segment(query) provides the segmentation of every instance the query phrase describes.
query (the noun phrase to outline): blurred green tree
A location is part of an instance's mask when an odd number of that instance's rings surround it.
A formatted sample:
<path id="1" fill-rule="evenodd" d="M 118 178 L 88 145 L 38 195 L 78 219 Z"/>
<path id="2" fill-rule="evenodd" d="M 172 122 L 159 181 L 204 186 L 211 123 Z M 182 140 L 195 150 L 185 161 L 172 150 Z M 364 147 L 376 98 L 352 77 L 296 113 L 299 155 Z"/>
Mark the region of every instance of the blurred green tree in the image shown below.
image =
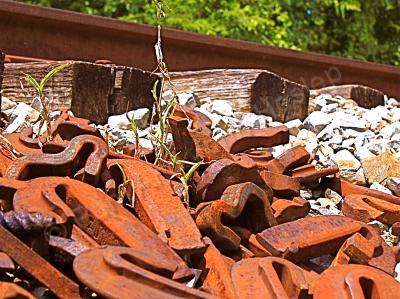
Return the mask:
<path id="1" fill-rule="evenodd" d="M 400 65 L 400 0 L 316 0 L 310 1 L 302 0 L 167 0 L 167 16 L 164 21 L 165 26 L 212 35 L 216 35 L 251 41 L 293 49 L 311 51 L 395 65 Z M 154 0 L 17 0 L 23 2 L 83 12 L 90 14 L 112 17 L 140 23 L 156 24 Z"/>

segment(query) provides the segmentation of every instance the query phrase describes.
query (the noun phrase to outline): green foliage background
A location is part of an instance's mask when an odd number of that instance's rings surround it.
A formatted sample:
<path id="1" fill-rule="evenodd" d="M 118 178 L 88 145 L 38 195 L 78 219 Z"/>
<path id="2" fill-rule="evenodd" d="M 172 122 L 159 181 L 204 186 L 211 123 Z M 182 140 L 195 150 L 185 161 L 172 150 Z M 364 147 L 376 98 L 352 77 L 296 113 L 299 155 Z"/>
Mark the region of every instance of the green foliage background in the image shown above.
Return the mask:
<path id="1" fill-rule="evenodd" d="M 189 31 L 234 38 L 294 49 L 311 51 L 395 65 L 400 65 L 400 0 L 272 0 L 167 0 L 166 17 L 163 25 Z M 154 0 L 19 0 L 17 1 L 66 9 L 127 20 L 140 23 L 155 24 L 157 20 Z"/>

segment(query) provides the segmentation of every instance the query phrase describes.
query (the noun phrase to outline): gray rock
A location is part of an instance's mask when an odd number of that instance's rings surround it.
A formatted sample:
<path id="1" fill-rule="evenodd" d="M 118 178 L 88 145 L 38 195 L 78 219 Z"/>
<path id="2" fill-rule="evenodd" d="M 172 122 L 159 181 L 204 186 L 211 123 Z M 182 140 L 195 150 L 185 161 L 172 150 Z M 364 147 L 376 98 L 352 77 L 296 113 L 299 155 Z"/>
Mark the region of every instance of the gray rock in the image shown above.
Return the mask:
<path id="1" fill-rule="evenodd" d="M 399 196 L 400 196 L 400 178 L 396 177 L 391 177 L 387 179 L 385 183 L 386 188 L 388 188 L 394 195 Z"/>
<path id="2" fill-rule="evenodd" d="M 332 116 L 332 124 L 337 127 L 340 127 L 344 129 L 352 129 L 358 131 L 366 131 L 367 129 L 367 124 L 364 120 L 360 119 L 359 118 L 348 113 L 345 113 L 341 111 L 340 111 L 330 114 L 331 118 Z"/>
<path id="3" fill-rule="evenodd" d="M 384 234 L 384 233 L 389 231 L 389 226 L 379 221 L 375 220 L 372 221 L 367 224 L 371 226 L 381 235 Z"/>
<path id="4" fill-rule="evenodd" d="M 226 131 L 225 131 L 220 128 L 215 128 L 212 133 L 212 137 L 217 141 L 224 137 L 228 135 Z"/>
<path id="5" fill-rule="evenodd" d="M 1 111 L 12 109 L 14 109 L 17 105 L 18 104 L 12 101 L 6 97 L 2 96 L 1 105 Z"/>
<path id="6" fill-rule="evenodd" d="M 376 155 L 378 155 L 388 151 L 389 149 L 389 140 L 381 139 L 374 139 L 370 141 L 365 143 L 364 146 L 364 147 L 372 153 Z"/>
<path id="7" fill-rule="evenodd" d="M 261 115 L 257 115 L 253 113 L 245 113 L 243 116 L 241 124 L 243 127 L 250 128 L 255 128 L 259 129 L 261 128 L 265 128 L 267 124 L 265 117 L 264 117 Z"/>
<path id="8" fill-rule="evenodd" d="M 354 153 L 357 158 L 361 161 L 365 159 L 376 157 L 374 154 L 364 147 L 360 146 L 356 146 L 355 149 Z"/>
<path id="9" fill-rule="evenodd" d="M 194 109 L 194 108 L 199 106 L 200 104 L 200 102 L 197 96 L 198 95 L 196 95 L 192 93 L 183 93 L 178 95 L 178 101 L 180 105 L 188 107 Z"/>
<path id="10" fill-rule="evenodd" d="M 285 123 L 286 126 L 288 127 L 290 135 L 292 135 L 297 136 L 302 126 L 302 121 L 298 119 L 296 119 Z"/>
<path id="11" fill-rule="evenodd" d="M 332 120 L 332 116 L 330 114 L 324 113 L 320 111 L 314 111 L 306 118 L 303 124 L 306 129 L 316 134 L 317 134 L 323 130 Z"/>
<path id="12" fill-rule="evenodd" d="M 213 101 L 210 107 L 210 112 L 219 114 L 220 115 L 225 116 L 229 116 L 229 117 L 233 116 L 233 111 L 232 106 L 230 102 L 225 100 L 217 100 Z"/>
<path id="13" fill-rule="evenodd" d="M 332 160 L 336 163 L 340 170 L 340 176 L 349 181 L 358 185 L 364 185 L 366 184 L 364 172 L 361 166 L 361 162 L 354 157 L 348 150 L 342 150 L 331 156 Z"/>
<path id="14" fill-rule="evenodd" d="M 340 215 L 341 211 L 337 208 L 335 203 L 330 199 L 326 198 L 320 198 L 316 200 L 309 200 L 311 207 L 311 209 L 318 211 L 321 215 Z"/>
<path id="15" fill-rule="evenodd" d="M 326 105 L 322 107 L 321 107 L 320 111 L 326 113 L 331 113 L 336 111 L 338 107 L 338 104 L 337 103 L 333 103 L 331 104 Z"/>
<path id="16" fill-rule="evenodd" d="M 335 127 L 333 125 L 329 124 L 322 130 L 317 134 L 317 138 L 322 141 L 326 141 L 332 139 L 335 135 L 335 131 L 334 133 Z"/>
<path id="17" fill-rule="evenodd" d="M 32 125 L 33 123 L 37 121 L 40 115 L 38 111 L 34 109 L 30 106 L 24 103 L 19 103 L 15 108 L 12 113 L 10 117 L 10 123 L 7 127 L 4 132 L 7 133 L 11 133 L 20 131 L 24 128 Z"/>
<path id="18" fill-rule="evenodd" d="M 131 124 L 129 119 L 133 119 L 136 123 L 138 127 L 138 128 L 142 129 L 146 128 L 149 124 L 150 118 L 150 110 L 147 108 L 141 108 L 139 109 L 130 111 L 126 114 L 122 114 L 118 115 L 110 116 L 107 123 L 111 128 L 118 128 L 123 130 L 127 130 L 131 129 Z"/>
<path id="19" fill-rule="evenodd" d="M 43 107 L 42 103 L 39 97 L 34 97 L 31 103 L 31 107 L 36 110 L 40 112 L 41 114 Z"/>
<path id="20" fill-rule="evenodd" d="M 374 182 L 370 185 L 370 189 L 376 190 L 378 191 L 392 195 L 392 194 L 391 190 L 385 187 L 379 183 L 378 182 Z"/>
<path id="21" fill-rule="evenodd" d="M 311 189 L 301 189 L 300 192 L 300 196 L 305 199 L 311 199 L 313 198 L 312 191 Z"/>
<path id="22" fill-rule="evenodd" d="M 276 121 L 271 122 L 269 123 L 269 127 L 276 127 L 284 125 L 283 124 L 283 123 Z"/>
<path id="23" fill-rule="evenodd" d="M 382 136 L 383 139 L 390 140 L 393 135 L 400 133 L 400 122 L 396 122 L 396 123 L 391 124 L 385 127 L 380 131 L 379 135 Z"/>
<path id="24" fill-rule="evenodd" d="M 342 199 L 341 195 L 334 191 L 328 188 L 325 191 L 325 197 L 329 199 L 336 205 L 339 205 L 337 204 L 341 203 Z"/>
<path id="25" fill-rule="evenodd" d="M 389 106 L 396 107 L 400 107 L 400 102 L 398 101 L 394 98 L 389 98 L 386 103 Z"/>
<path id="26" fill-rule="evenodd" d="M 213 113 L 209 112 L 206 108 L 206 105 L 202 105 L 201 107 L 198 107 L 193 110 L 198 111 L 204 114 L 211 120 L 212 124 L 212 129 L 217 128 L 221 128 L 226 131 L 230 128 L 229 127 L 227 123 L 224 120 L 222 116 L 215 113 Z M 238 123 L 241 123 L 239 122 L 241 121 L 237 120 Z"/>

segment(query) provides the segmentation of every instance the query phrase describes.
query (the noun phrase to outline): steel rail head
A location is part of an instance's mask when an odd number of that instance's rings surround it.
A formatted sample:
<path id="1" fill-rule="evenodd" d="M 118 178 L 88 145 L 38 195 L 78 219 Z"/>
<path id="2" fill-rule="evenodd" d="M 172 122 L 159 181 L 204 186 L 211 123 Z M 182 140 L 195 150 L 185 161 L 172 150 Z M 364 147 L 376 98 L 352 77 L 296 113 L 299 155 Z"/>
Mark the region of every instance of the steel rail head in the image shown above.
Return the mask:
<path id="1" fill-rule="evenodd" d="M 242 241 L 237 229 L 232 229 L 232 227 L 244 228 L 250 232 L 250 234 L 259 232 L 266 228 L 277 224 L 272 212 L 270 205 L 272 201 L 272 191 L 267 189 L 263 190 L 253 183 L 248 182 L 246 183 L 232 185 L 226 188 L 222 195 L 220 200 L 214 201 L 199 212 L 196 218 L 196 222 L 201 232 L 211 238 L 211 239 L 219 249 L 227 251 L 238 250 Z"/>
<path id="2" fill-rule="evenodd" d="M 168 261 L 160 259 L 156 252 L 149 250 L 140 250 L 124 247 L 106 246 L 101 248 L 93 249 L 84 252 L 75 258 L 73 265 L 74 273 L 81 282 L 101 296 L 107 298 L 119 298 L 117 299 L 132 298 L 215 298 L 212 295 L 187 287 L 172 280 L 173 272 L 168 269 Z M 158 260 L 158 266 L 154 265 L 153 260 Z"/>

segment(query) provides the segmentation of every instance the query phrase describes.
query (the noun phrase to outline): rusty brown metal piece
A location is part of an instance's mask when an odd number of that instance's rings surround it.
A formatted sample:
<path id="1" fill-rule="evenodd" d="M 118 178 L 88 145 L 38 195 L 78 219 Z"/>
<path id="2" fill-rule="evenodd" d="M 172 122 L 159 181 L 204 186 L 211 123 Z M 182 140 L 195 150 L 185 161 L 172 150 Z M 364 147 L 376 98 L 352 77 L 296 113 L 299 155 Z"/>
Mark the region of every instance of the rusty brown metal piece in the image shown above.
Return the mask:
<path id="1" fill-rule="evenodd" d="M 235 162 L 228 159 L 221 159 L 211 164 L 203 173 L 196 189 L 196 198 L 198 203 L 220 199 L 225 189 L 231 185 L 249 182 L 254 183 L 262 189 L 267 190 L 269 189 L 260 175 L 258 171 L 257 166 L 253 163 L 248 163 L 245 161 L 242 163 Z"/>
<path id="2" fill-rule="evenodd" d="M 15 161 L 7 170 L 6 177 L 21 180 L 27 180 L 38 177 L 45 176 L 71 176 L 79 169 L 84 167 L 83 181 L 92 185 L 96 185 L 99 181 L 101 173 L 104 168 L 108 154 L 108 147 L 103 140 L 97 137 L 89 135 L 80 135 L 72 139 L 65 150 L 57 154 L 34 154 L 22 157 Z"/>
<path id="3" fill-rule="evenodd" d="M 289 198 L 300 195 L 300 183 L 298 179 L 290 177 L 285 175 L 279 174 L 264 170 L 260 171 L 261 176 L 267 185 L 273 190 L 274 196 L 279 197 Z"/>
<path id="4" fill-rule="evenodd" d="M 306 200 L 300 197 L 295 197 L 291 200 L 283 199 L 275 199 L 271 206 L 271 207 L 274 212 L 274 216 L 279 224 L 285 223 L 299 219 L 307 216 L 310 210 L 310 203 Z"/>
<path id="5" fill-rule="evenodd" d="M 47 177 L 30 180 L 24 183 L 13 195 L 14 210 L 24 210 L 33 212 L 43 211 L 52 216 L 61 224 L 68 223 L 70 218 L 85 232 L 101 245 L 116 245 L 127 246 L 143 252 L 150 250 L 157 252 L 159 259 L 168 261 L 169 269 L 176 272 L 173 279 L 184 279 L 193 275 L 191 271 L 175 252 L 174 252 L 141 222 L 120 205 L 101 191 L 87 184 L 73 179 L 56 177 Z M 0 178 L 0 188 L 12 185 L 9 179 Z M 153 262 L 157 266 L 157 259 Z"/>
<path id="6" fill-rule="evenodd" d="M 273 198 L 271 190 L 259 188 L 256 184 L 246 183 L 232 185 L 226 188 L 220 200 L 213 201 L 211 204 L 202 209 L 196 218 L 196 222 L 201 232 L 205 235 L 209 236 L 216 246 L 220 249 L 226 251 L 230 251 L 239 249 L 241 243 L 247 242 L 247 240 L 243 240 L 232 227 L 244 228 L 250 231 L 250 234 L 259 232 L 266 228 L 277 224 L 272 212 L 270 205 Z"/>
<path id="7" fill-rule="evenodd" d="M 396 236 L 400 236 L 400 222 L 395 222 L 394 224 L 393 222 L 391 229 L 391 233 Z"/>
<path id="8" fill-rule="evenodd" d="M 136 158 L 130 160 L 110 160 L 107 165 L 114 177 L 123 177 L 119 167 L 122 167 L 127 179 L 133 183 L 135 196 L 134 209 L 140 220 L 157 234 L 166 243 L 172 248 L 181 254 L 193 253 L 205 248 L 201 239 L 201 235 L 195 223 L 179 197 L 175 195 L 170 183 L 161 174 L 151 167 Z M 118 184 L 122 184 L 122 181 L 118 180 Z M 128 195 L 132 198 L 132 193 Z M 119 176 L 115 175 L 119 172 Z"/>
<path id="9" fill-rule="evenodd" d="M 305 261 L 311 258 L 336 253 L 347 239 L 357 233 L 361 234 L 365 242 L 369 242 L 374 248 L 374 254 L 368 261 L 368 265 L 378 268 L 388 273 L 392 274 L 396 263 L 394 254 L 376 231 L 364 223 L 346 217 L 338 216 L 318 216 L 314 217 L 301 219 L 269 228 L 256 235 L 257 241 L 275 256 L 282 257 L 297 262 Z M 352 263 L 354 256 L 349 253 Z"/>
<path id="10" fill-rule="evenodd" d="M 201 160 L 205 162 L 227 158 L 232 159 L 231 155 L 217 142 L 203 132 L 189 131 L 188 128 L 188 120 L 178 117 L 173 116 L 169 118 L 169 122 L 173 136 L 176 153 L 179 153 L 181 159 L 188 161 L 197 161 Z"/>
<path id="11" fill-rule="evenodd" d="M 61 298 L 80 298 L 79 290 L 79 286 L 74 282 L 65 276 L 40 256 L 9 232 L 2 226 L 0 226 L 0 250 L 8 255 L 21 267 L 46 287 L 57 296 Z"/>
<path id="12" fill-rule="evenodd" d="M 271 160 L 264 165 L 262 169 L 280 174 L 285 174 L 289 171 L 295 168 L 300 167 L 308 163 L 310 159 L 310 155 L 303 146 L 296 146 L 292 148 L 279 155 L 276 159 Z"/>
<path id="13" fill-rule="evenodd" d="M 184 106 L 177 106 L 174 111 L 173 116 L 185 119 L 190 119 L 191 123 L 191 129 L 197 131 L 197 132 L 201 132 L 209 136 L 211 136 L 212 133 L 211 128 L 212 123 L 210 119 L 204 114 L 198 111 L 189 108 Z"/>
<path id="14" fill-rule="evenodd" d="M 17 298 L 20 299 L 35 299 L 35 297 L 30 293 L 26 290 L 14 283 L 4 282 L 0 282 L 0 298 L 9 299 Z"/>
<path id="15" fill-rule="evenodd" d="M 321 185 L 325 188 L 329 188 L 340 194 L 343 198 L 349 195 L 357 194 L 374 197 L 400 206 L 400 197 L 395 196 L 382 192 L 361 186 L 352 184 L 342 179 L 336 178 L 324 178 Z"/>
<path id="16" fill-rule="evenodd" d="M 342 206 L 342 211 L 344 215 L 357 220 L 367 223 L 374 220 L 377 220 L 384 223 L 392 225 L 393 224 L 400 220 L 400 205 L 395 204 L 372 196 L 360 195 L 355 194 L 353 195 L 349 195 L 345 197 Z"/>
<path id="17" fill-rule="evenodd" d="M 55 152 L 48 150 L 48 148 L 52 149 L 57 144 L 60 152 L 68 145 L 68 141 L 77 136 L 82 135 L 91 135 L 102 138 L 100 132 L 94 127 L 89 125 L 89 120 L 81 118 L 74 117 L 63 111 L 59 117 L 54 121 L 51 127 L 52 142 L 47 141 L 45 135 L 33 138 L 33 128 L 29 127 L 25 129 L 20 133 L 5 134 L 5 137 L 11 142 L 15 149 L 25 155 L 42 153 L 43 152 Z"/>
<path id="18" fill-rule="evenodd" d="M 107 298 L 118 298 L 118 299 L 131 298 L 215 298 L 211 295 L 185 286 L 171 280 L 174 274 L 169 267 L 167 260 L 160 259 L 157 253 L 151 250 L 136 250 L 131 248 L 121 247 L 108 246 L 86 251 L 75 258 L 73 265 L 74 273 L 81 282 L 101 296 Z M 158 260 L 157 265 L 154 265 L 154 260 Z"/>
<path id="19" fill-rule="evenodd" d="M 272 155 L 271 151 L 267 150 L 249 150 L 242 153 L 236 155 L 245 155 L 252 159 L 257 165 L 258 167 L 262 169 L 265 164 L 269 161 L 273 159 L 273 155 Z"/>
<path id="20" fill-rule="evenodd" d="M 322 178 L 339 172 L 339 168 L 336 166 L 326 168 L 318 170 L 312 165 L 305 165 L 291 170 L 291 176 L 294 178 L 298 178 L 300 182 L 300 184 L 307 187 L 312 189 L 317 187 L 318 185 L 319 187 L 320 179 Z"/>
<path id="21" fill-rule="evenodd" d="M 266 298 L 270 299 L 275 298 L 308 298 L 308 292 L 309 286 L 314 280 L 318 278 L 318 275 L 312 272 L 308 272 L 297 266 L 289 261 L 281 258 L 271 257 L 257 258 L 243 260 L 234 264 L 231 271 L 231 275 L 234 286 L 235 293 L 237 298 Z"/>
<path id="22" fill-rule="evenodd" d="M 74 258 L 81 254 L 81 253 L 95 247 L 88 247 L 84 244 L 80 242 L 74 240 L 61 237 L 50 236 L 49 241 L 51 259 L 59 263 L 68 264 L 72 264 Z"/>
<path id="23" fill-rule="evenodd" d="M 234 260 L 221 254 L 221 253 L 207 236 L 202 239 L 207 244 L 207 248 L 203 256 L 200 267 L 202 270 L 202 276 L 203 288 L 211 290 L 213 294 L 219 297 L 224 298 L 235 298 L 235 294 L 230 274 L 231 269 L 234 263 Z"/>
<path id="24" fill-rule="evenodd" d="M 400 290 L 400 283 L 396 281 L 393 277 L 381 271 L 368 266 L 358 265 L 339 265 L 325 271 L 314 281 L 310 287 L 310 293 L 312 293 L 314 299 L 341 299 L 364 298 L 378 298 L 393 299 L 398 298 Z"/>
<path id="25" fill-rule="evenodd" d="M 267 148 L 272 147 L 278 145 L 285 144 L 289 142 L 289 132 L 287 126 L 280 126 L 276 127 L 263 129 L 254 129 L 242 130 L 224 137 L 218 141 L 223 147 L 226 151 L 232 154 L 241 153 L 251 149 L 258 148 Z"/>

